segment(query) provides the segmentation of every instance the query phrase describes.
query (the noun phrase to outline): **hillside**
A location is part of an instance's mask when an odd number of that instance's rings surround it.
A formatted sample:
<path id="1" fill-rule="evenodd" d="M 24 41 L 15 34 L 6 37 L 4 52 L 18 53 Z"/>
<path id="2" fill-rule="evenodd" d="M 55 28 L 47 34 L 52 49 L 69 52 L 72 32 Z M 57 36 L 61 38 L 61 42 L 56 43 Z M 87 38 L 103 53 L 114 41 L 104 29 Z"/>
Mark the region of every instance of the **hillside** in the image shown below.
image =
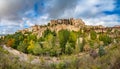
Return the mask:
<path id="1" fill-rule="evenodd" d="M 87 69 L 85 68 L 92 69 L 119 69 L 120 67 L 120 61 L 119 63 L 120 56 L 119 51 L 120 53 L 120 46 L 119 48 L 120 43 L 116 44 L 112 44 L 114 45 L 110 47 L 105 49 L 106 51 L 106 55 L 105 55 L 102 57 L 98 57 L 95 59 L 93 59 L 90 55 L 86 53 L 87 54 L 77 55 L 65 56 L 59 57 L 60 62 L 58 63 L 57 64 L 58 59 L 52 63 L 51 62 L 49 66 L 48 64 L 49 64 L 48 62 L 53 58 L 47 57 L 48 58 L 44 57 L 39 57 L 39 59 L 37 59 L 35 56 L 29 55 L 29 59 L 28 61 L 21 61 L 19 56 L 21 55 L 16 53 L 15 55 L 15 52 L 9 52 L 11 51 L 15 51 L 15 50 L 10 48 L 12 50 L 6 50 L 9 49 L 9 48 L 5 49 L 0 46 L 0 69 L 17 69 L 15 68 L 19 69 L 23 68 L 28 69 L 42 69 L 40 68 L 49 69 L 47 68 L 52 69 L 69 69 L 67 68 L 72 69 L 82 69 L 80 68 Z M 40 61 L 35 61 L 36 58 L 37 60 L 38 60 Z M 23 54 L 25 55 L 28 56 L 27 54 Z M 21 58 L 25 58 L 26 59 L 25 57 L 21 57 Z M 40 62 L 40 63 L 37 62 L 41 61 Z M 20 54 L 22 55 L 23 53 Z M 55 59 L 54 57 L 53 59 Z M 81 56 L 83 57 L 80 57 Z M 33 61 L 35 62 L 32 62 Z"/>
<path id="2" fill-rule="evenodd" d="M 36 25 L 29 28 L 28 28 L 21 30 L 16 31 L 18 32 L 22 32 L 20 33 L 25 34 L 25 32 L 32 32 L 32 34 L 34 34 L 38 37 L 36 38 L 40 38 L 45 30 L 48 29 L 52 31 L 53 33 L 53 31 L 57 32 L 63 29 L 65 30 L 66 29 L 70 31 L 77 31 L 82 30 L 80 31 L 90 32 L 90 30 L 93 30 L 97 33 L 102 33 L 100 32 L 105 33 L 109 30 L 111 31 L 108 31 L 112 33 L 110 34 L 111 36 L 114 32 L 114 31 L 118 30 L 116 31 L 120 31 L 120 26 L 118 25 L 116 25 L 112 27 L 107 27 L 100 25 L 92 26 L 94 25 L 86 25 L 85 22 L 84 23 L 82 19 L 77 19 L 71 18 L 69 19 L 62 19 L 52 20 L 46 25 Z"/>
<path id="3" fill-rule="evenodd" d="M 120 26 L 109 27 L 105 27 L 101 25 L 95 26 L 89 25 L 85 25 L 85 23 L 80 19 L 76 19 L 70 18 L 72 19 L 62 19 L 52 20 L 47 24 L 49 25 L 37 25 L 21 30 L 18 31 L 14 34 L 3 36 L 0 39 L 0 45 L 4 48 L 1 48 L 2 52 L 4 50 L 6 50 L 11 54 L 15 56 L 17 56 L 17 61 L 14 57 L 15 61 L 25 62 L 25 64 L 33 65 L 34 66 L 39 69 L 38 67 L 48 69 L 46 68 L 57 69 L 102 69 L 118 69 L 119 67 L 119 62 L 116 61 L 118 61 L 120 56 L 119 54 L 120 50 L 119 52 L 120 46 L 119 48 L 120 42 Z M 20 65 L 23 66 L 25 65 Z"/>

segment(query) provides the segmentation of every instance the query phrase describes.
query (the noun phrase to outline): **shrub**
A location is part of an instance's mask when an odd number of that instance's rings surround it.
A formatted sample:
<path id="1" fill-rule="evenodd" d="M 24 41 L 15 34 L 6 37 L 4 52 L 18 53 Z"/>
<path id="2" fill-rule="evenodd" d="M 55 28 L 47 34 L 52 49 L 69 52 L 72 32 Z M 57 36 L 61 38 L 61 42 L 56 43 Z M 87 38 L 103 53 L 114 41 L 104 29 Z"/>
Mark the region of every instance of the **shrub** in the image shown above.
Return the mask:
<path id="1" fill-rule="evenodd" d="M 105 51 L 103 47 L 104 46 L 100 46 L 99 48 L 99 52 L 98 53 L 101 58 L 104 54 L 105 56 Z"/>

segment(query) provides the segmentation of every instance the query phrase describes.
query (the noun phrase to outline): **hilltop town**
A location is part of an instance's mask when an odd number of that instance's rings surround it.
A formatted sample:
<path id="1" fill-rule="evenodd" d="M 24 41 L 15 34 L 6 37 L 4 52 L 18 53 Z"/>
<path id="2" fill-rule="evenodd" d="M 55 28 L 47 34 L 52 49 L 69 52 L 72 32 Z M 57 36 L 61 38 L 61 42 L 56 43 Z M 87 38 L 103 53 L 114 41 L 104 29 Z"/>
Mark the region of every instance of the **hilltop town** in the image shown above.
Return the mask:
<path id="1" fill-rule="evenodd" d="M 7 51 L 11 54 L 13 54 L 10 58 L 6 57 L 6 54 L 3 58 L 1 55 L 2 60 L 3 60 L 5 56 L 6 59 L 4 60 L 8 59 L 11 60 L 11 57 L 15 56 L 14 59 L 17 59 L 17 63 L 18 62 L 30 63 L 29 64 L 28 67 L 32 65 L 33 64 L 38 65 L 38 69 L 39 69 L 40 66 L 41 68 L 44 66 L 48 67 L 52 69 L 64 69 L 64 67 L 74 69 L 80 69 L 76 67 L 82 67 L 82 69 L 90 69 L 88 68 L 94 69 L 98 69 L 99 64 L 100 65 L 99 69 L 115 69 L 116 66 L 119 60 L 120 54 L 119 55 L 120 49 L 120 26 L 118 25 L 111 27 L 107 27 L 100 25 L 92 26 L 94 25 L 86 25 L 82 19 L 75 19 L 72 18 L 68 19 L 60 19 L 52 20 L 46 25 L 38 25 L 32 26 L 32 27 L 17 31 L 15 34 L 12 34 L 4 36 L 0 36 L 0 45 L 1 43 L 0 49 L 0 53 L 7 54 L 9 54 L 5 52 Z M 9 64 L 16 65 L 11 63 L 7 63 Z M 105 64 L 101 64 L 101 62 L 103 63 Z M 18 68 L 19 63 L 17 65 Z M 107 60 L 110 59 L 110 61 Z M 44 68 L 47 69 L 49 68 Z M 15 61 L 16 64 L 16 60 Z"/>
<path id="2" fill-rule="evenodd" d="M 57 32 L 60 31 L 62 29 L 66 29 L 70 31 L 79 31 L 80 29 L 83 30 L 84 28 L 84 31 L 89 32 L 91 30 L 93 30 L 98 33 L 102 32 L 103 33 L 108 32 L 106 31 L 111 30 L 111 35 L 109 36 L 113 36 L 112 33 L 114 33 L 115 29 L 116 30 L 120 31 L 120 26 L 118 25 L 116 25 L 112 27 L 107 27 L 100 25 L 93 26 L 91 25 L 86 25 L 84 21 L 81 19 L 77 19 L 72 18 L 68 19 L 60 19 L 52 20 L 46 25 L 38 25 L 32 26 L 32 27 L 17 31 L 18 32 L 20 32 L 24 34 L 26 32 L 32 32 L 32 33 L 37 35 L 38 38 L 42 36 L 42 33 L 47 29 L 51 29 L 49 30 Z"/>

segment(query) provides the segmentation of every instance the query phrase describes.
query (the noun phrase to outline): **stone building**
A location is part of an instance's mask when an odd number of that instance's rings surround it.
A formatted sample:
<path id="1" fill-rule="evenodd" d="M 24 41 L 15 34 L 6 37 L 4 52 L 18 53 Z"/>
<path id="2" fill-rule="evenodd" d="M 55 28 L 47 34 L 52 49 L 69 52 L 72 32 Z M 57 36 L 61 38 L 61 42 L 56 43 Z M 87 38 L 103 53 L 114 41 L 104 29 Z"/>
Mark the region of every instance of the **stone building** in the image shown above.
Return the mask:
<path id="1" fill-rule="evenodd" d="M 78 26 L 84 26 L 86 24 L 80 19 L 75 19 L 71 18 L 70 20 L 71 24 L 77 27 Z"/>
<path id="2" fill-rule="evenodd" d="M 69 19 L 63 19 L 51 20 L 50 22 L 50 26 L 54 26 L 59 24 L 72 25 L 77 26 L 75 27 L 80 26 L 84 26 L 86 24 L 80 19 L 75 19 L 71 18 Z"/>

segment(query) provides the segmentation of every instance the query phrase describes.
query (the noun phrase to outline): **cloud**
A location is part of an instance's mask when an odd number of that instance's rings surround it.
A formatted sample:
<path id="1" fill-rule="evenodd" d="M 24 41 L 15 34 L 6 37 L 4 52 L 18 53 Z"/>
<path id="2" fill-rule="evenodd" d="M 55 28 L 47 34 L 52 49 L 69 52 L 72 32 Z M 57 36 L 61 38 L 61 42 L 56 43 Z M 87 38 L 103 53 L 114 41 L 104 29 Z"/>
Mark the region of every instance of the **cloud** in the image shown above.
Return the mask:
<path id="1" fill-rule="evenodd" d="M 75 15 L 78 16 L 86 18 L 96 17 L 102 15 L 103 15 L 103 11 L 113 11 L 115 7 L 114 2 L 116 1 L 112 0 L 107 1 L 103 0 L 85 0 L 87 1 L 83 0 L 80 2 L 79 2 L 75 9 Z"/>
<path id="2" fill-rule="evenodd" d="M 49 1 L 49 3 L 45 6 L 50 7 L 46 9 L 48 10 L 46 10 L 49 15 L 50 18 L 60 18 L 62 14 L 63 16 L 64 12 L 70 9 L 74 9 L 76 7 L 77 3 L 79 0 L 53 0 Z"/>
<path id="3" fill-rule="evenodd" d="M 51 1 L 47 3 L 47 10 L 46 10 L 49 15 L 50 18 L 64 18 L 68 17 L 66 18 L 71 17 L 93 17 L 97 16 L 97 15 L 102 13 L 104 11 L 113 11 L 115 7 L 114 3 L 116 2 L 115 0 L 111 0 L 107 1 L 103 0 L 51 0 Z"/>
<path id="4" fill-rule="evenodd" d="M 0 19 L 4 19 L 2 18 L 7 19 L 14 19 L 18 18 L 20 17 L 16 17 L 20 15 L 17 13 L 22 12 L 19 10 L 25 10 L 23 9 L 24 5 L 25 4 L 21 5 L 23 2 L 23 0 L 15 1 L 17 0 L 1 0 L 0 3 Z"/>
<path id="5" fill-rule="evenodd" d="M 19 29 L 20 29 L 26 28 L 25 25 L 29 26 L 27 27 L 32 26 L 30 25 L 34 23 L 29 24 L 31 23 L 30 22 L 26 20 L 26 24 L 24 18 L 29 18 L 27 19 L 32 18 L 34 18 L 33 14 L 34 15 L 36 15 L 40 13 L 43 8 L 42 7 L 40 4 L 44 1 L 42 0 L 0 0 L 0 32 L 1 30 L 0 34 L 3 33 L 12 33 L 18 30 Z M 31 11 L 33 12 L 29 12 L 29 11 Z M 28 12 L 30 13 L 26 14 Z M 38 8 L 37 6 L 38 3 Z M 37 12 L 39 13 L 36 13 Z"/>
<path id="6" fill-rule="evenodd" d="M 119 25 L 118 19 L 119 21 L 119 16 L 114 14 L 112 15 L 102 15 L 98 17 L 94 18 L 88 18 L 90 19 L 86 18 L 85 17 L 84 22 L 88 25 L 99 25 L 110 26 Z"/>
<path id="7" fill-rule="evenodd" d="M 25 17 L 24 13 L 34 8 L 34 5 L 39 2 L 42 2 L 42 0 L 1 0 L 0 3 L 0 19 L 14 20 L 21 20 L 24 15 Z"/>
<path id="8" fill-rule="evenodd" d="M 9 32 L 9 34 L 13 33 L 19 29 L 21 28 L 24 29 L 20 26 L 21 24 L 21 23 L 17 21 L 15 22 L 16 21 L 11 21 L 3 19 L 2 19 L 0 23 L 0 34 L 8 34 Z"/>
<path id="9" fill-rule="evenodd" d="M 104 0 L 1 0 L 0 3 L 0 33 L 12 33 L 18 30 L 19 29 L 27 28 L 36 24 L 40 24 L 39 25 L 43 24 L 47 24 L 51 19 L 66 18 L 72 18 L 70 17 L 77 18 L 82 18 L 85 22 L 87 24 L 97 25 L 101 24 L 107 26 L 112 26 L 116 24 L 119 24 L 120 20 L 120 16 L 119 15 L 115 13 L 111 14 L 105 13 L 106 11 L 109 12 L 115 12 L 115 10 L 119 11 L 119 9 L 117 9 L 119 4 L 118 5 L 117 0 L 108 0 L 110 1 Z"/>

